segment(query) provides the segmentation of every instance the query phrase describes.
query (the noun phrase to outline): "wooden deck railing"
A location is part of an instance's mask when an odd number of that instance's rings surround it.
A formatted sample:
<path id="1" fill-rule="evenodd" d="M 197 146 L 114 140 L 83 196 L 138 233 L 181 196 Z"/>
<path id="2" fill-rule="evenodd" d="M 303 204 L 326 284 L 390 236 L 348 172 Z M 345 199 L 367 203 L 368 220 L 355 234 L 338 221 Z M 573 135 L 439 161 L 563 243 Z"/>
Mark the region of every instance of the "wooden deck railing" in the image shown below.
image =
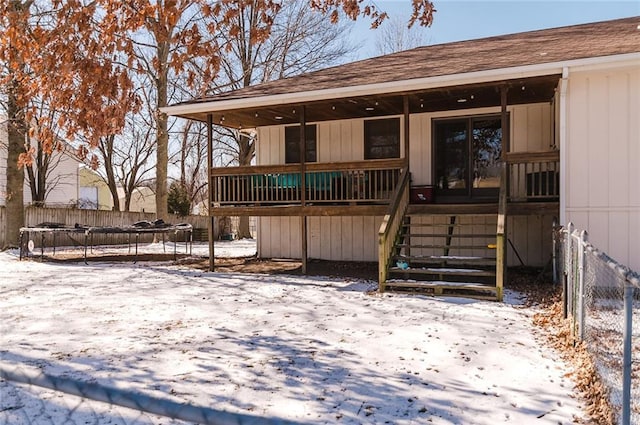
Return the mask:
<path id="1" fill-rule="evenodd" d="M 394 190 L 398 183 L 404 160 L 400 159 L 348 162 L 324 163 L 305 163 L 305 201 L 311 204 L 389 202 Z M 302 197 L 300 163 L 270 166 L 252 166 L 217 168 L 211 169 L 211 184 L 214 205 L 269 205 L 300 204 Z"/>
<path id="2" fill-rule="evenodd" d="M 409 172 L 405 169 L 400 177 L 400 181 L 389 206 L 378 233 L 379 245 L 378 249 L 379 283 L 379 291 L 384 292 L 387 277 L 389 261 L 391 260 L 395 244 L 400 232 L 403 221 L 409 202 L 410 197 L 409 184 Z"/>
<path id="3" fill-rule="evenodd" d="M 509 201 L 515 202 L 524 201 L 544 201 L 557 200 L 559 196 L 559 150 L 544 152 L 512 152 L 506 154 L 507 163 L 509 167 L 508 171 L 509 175 L 509 188 L 508 195 Z"/>

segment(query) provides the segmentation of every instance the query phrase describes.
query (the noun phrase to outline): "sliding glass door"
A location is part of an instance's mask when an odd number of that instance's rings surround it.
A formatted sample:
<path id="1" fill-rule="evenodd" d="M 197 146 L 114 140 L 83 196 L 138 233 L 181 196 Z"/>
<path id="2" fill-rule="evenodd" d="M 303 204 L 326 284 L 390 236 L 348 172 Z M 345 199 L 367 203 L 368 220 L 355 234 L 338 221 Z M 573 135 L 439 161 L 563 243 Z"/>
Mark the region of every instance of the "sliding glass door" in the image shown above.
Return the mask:
<path id="1" fill-rule="evenodd" d="M 473 201 L 493 201 L 497 199 L 499 187 L 500 167 L 500 159 L 502 151 L 502 132 L 500 115 L 434 120 L 433 142 L 434 150 L 434 177 L 437 199 L 444 201 L 458 202 Z"/>

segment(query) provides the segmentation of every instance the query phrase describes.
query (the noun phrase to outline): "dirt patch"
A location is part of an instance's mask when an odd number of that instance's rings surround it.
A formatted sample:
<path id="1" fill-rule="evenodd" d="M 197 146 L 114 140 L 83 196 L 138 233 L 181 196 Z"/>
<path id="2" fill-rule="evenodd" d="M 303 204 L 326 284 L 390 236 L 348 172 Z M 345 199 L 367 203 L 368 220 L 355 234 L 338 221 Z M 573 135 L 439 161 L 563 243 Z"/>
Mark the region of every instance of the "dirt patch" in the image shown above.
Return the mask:
<path id="1" fill-rule="evenodd" d="M 281 274 L 302 275 L 302 265 L 300 261 L 294 260 L 260 259 L 253 257 L 247 258 L 215 258 L 215 270 L 221 272 Z M 307 275 L 314 276 L 322 276 L 359 279 L 372 280 L 377 280 L 378 268 L 377 263 L 371 262 L 346 262 L 315 260 L 309 260 L 307 263 Z M 187 264 L 195 268 L 206 271 L 209 267 L 209 259 L 205 258 L 195 261 L 183 261 L 182 264 Z"/>

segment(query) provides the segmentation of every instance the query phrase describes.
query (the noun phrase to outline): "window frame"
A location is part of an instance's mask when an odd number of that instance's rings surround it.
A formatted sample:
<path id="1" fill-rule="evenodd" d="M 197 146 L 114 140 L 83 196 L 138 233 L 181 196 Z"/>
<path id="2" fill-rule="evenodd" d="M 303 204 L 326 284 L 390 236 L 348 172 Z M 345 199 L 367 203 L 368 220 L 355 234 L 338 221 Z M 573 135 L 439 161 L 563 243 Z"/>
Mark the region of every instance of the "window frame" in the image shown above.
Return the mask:
<path id="1" fill-rule="evenodd" d="M 293 125 L 291 126 L 285 126 L 284 144 L 285 146 L 285 164 L 300 163 L 300 125 Z M 317 162 L 317 124 L 308 124 L 305 126 L 306 142 L 306 147 L 305 162 Z"/>
<path id="2" fill-rule="evenodd" d="M 401 158 L 402 130 L 400 117 L 394 117 L 390 118 L 381 118 L 364 120 L 364 160 Z M 376 148 L 382 152 L 379 154 L 373 154 L 372 150 Z M 389 143 L 385 143 L 382 139 L 396 139 Z M 374 143 L 373 137 L 380 139 Z M 391 154 L 384 154 L 385 151 L 391 151 Z"/>

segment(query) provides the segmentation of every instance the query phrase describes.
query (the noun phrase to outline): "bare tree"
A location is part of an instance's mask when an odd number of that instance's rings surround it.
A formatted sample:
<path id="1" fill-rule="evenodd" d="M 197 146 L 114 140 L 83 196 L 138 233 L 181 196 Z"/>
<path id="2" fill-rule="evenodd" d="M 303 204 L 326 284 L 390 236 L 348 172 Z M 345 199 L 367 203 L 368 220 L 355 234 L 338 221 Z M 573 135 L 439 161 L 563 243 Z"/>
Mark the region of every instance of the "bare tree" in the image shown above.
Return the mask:
<path id="1" fill-rule="evenodd" d="M 380 55 L 385 55 L 422 46 L 427 44 L 426 33 L 423 27 L 416 26 L 408 27 L 407 20 L 399 17 L 390 17 L 377 29 L 375 37 L 375 54 Z"/>
<path id="2" fill-rule="evenodd" d="M 177 165 L 180 169 L 179 182 L 188 195 L 191 202 L 191 207 L 202 205 L 203 201 L 208 198 L 207 194 L 207 139 L 205 124 L 189 120 L 184 123 L 179 135 L 180 148 L 177 157 Z"/>
<path id="3" fill-rule="evenodd" d="M 240 12 L 232 23 L 240 29 L 237 34 L 232 34 L 223 31 L 221 36 L 226 38 L 220 43 L 227 46 L 228 54 L 221 58 L 219 78 L 215 82 L 214 92 L 219 92 L 247 87 L 255 84 L 299 74 L 339 63 L 355 50 L 346 40 L 344 36 L 349 21 L 341 21 L 332 25 L 325 17 L 311 9 L 306 2 L 286 2 L 275 15 L 269 39 L 256 43 L 251 36 L 256 27 L 260 25 L 258 1 L 253 1 L 240 8 Z M 255 156 L 256 136 L 246 132 L 218 129 L 217 145 L 218 159 L 224 165 L 229 157 L 232 163 L 243 166 L 251 164 Z M 251 238 L 248 217 L 241 217 L 239 223 L 238 238 Z"/>
<path id="4" fill-rule="evenodd" d="M 123 133 L 119 135 L 113 135 L 101 138 L 97 147 L 99 165 L 98 172 L 107 184 L 113 200 L 114 210 L 130 211 L 131 205 L 131 199 L 135 190 L 149 182 L 155 166 L 153 159 L 156 147 L 155 143 L 153 119 L 148 109 L 143 112 L 131 115 L 127 120 Z M 122 188 L 124 195 L 124 205 L 120 205 L 118 188 Z"/>

